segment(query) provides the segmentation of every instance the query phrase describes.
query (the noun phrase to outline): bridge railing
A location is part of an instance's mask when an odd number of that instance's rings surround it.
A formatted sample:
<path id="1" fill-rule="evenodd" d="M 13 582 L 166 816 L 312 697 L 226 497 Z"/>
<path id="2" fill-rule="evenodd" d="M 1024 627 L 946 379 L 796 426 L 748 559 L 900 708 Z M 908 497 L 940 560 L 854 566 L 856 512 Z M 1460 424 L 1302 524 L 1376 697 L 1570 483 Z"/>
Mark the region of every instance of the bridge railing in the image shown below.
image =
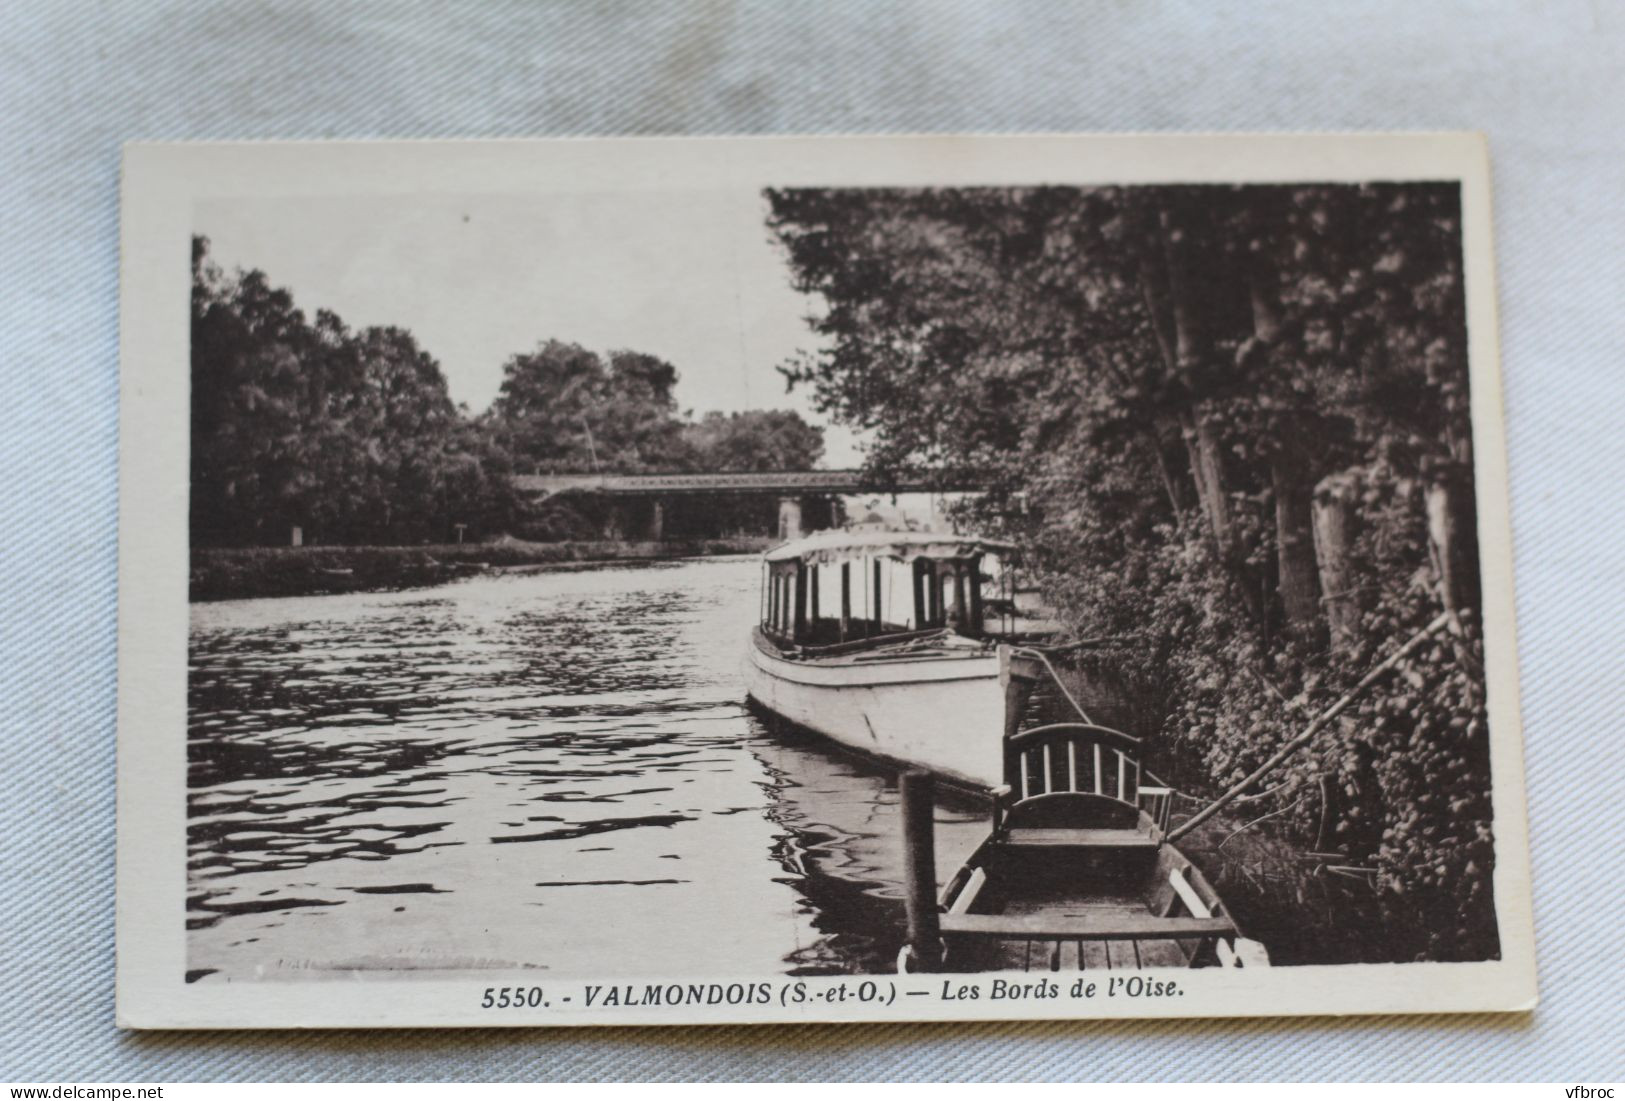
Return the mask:
<path id="1" fill-rule="evenodd" d="M 937 492 L 980 488 L 972 485 L 947 485 L 922 478 L 879 484 L 865 480 L 861 470 L 844 469 L 840 470 L 627 474 L 538 474 L 514 476 L 513 482 L 522 492 L 547 495 L 570 491 L 585 491 L 618 494 L 653 495 L 672 493 L 766 493 L 801 494 L 888 492 Z"/>

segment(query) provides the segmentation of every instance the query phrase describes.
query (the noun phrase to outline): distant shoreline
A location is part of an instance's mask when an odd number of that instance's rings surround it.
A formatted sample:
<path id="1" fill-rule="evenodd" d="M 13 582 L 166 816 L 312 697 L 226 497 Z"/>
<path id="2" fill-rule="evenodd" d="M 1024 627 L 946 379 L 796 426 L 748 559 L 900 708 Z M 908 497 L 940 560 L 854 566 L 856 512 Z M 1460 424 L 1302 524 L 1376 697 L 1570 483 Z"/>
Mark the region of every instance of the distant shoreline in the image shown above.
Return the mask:
<path id="1" fill-rule="evenodd" d="M 513 540 L 499 542 L 410 546 L 324 546 L 233 548 L 194 548 L 190 555 L 189 600 L 194 602 L 395 590 L 426 587 L 484 573 L 579 563 L 658 560 L 761 552 L 779 540 L 766 536 L 741 536 L 729 538 L 678 540 L 657 542 L 599 541 L 536 543 Z"/>

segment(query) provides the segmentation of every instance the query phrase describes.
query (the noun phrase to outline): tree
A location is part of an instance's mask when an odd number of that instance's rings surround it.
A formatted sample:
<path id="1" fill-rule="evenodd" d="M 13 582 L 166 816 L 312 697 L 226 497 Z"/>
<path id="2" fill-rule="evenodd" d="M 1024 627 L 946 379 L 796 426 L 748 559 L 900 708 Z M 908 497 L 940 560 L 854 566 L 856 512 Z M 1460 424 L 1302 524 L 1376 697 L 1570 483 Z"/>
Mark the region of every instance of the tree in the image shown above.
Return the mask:
<path id="1" fill-rule="evenodd" d="M 513 355 L 505 364 L 502 387 L 487 416 L 489 426 L 521 468 L 536 470 L 590 470 L 600 463 L 588 418 L 600 404 L 607 389 L 607 377 L 601 358 L 579 345 L 549 339 L 531 352 Z"/>
<path id="2" fill-rule="evenodd" d="M 602 469 L 622 472 L 685 469 L 693 460 L 684 447 L 674 392 L 678 377 L 675 367 L 656 356 L 628 350 L 611 351 L 607 365 L 601 356 L 577 344 L 548 339 L 531 352 L 512 356 L 505 365 L 502 388 L 488 415 L 489 427 L 521 466 L 535 471 L 580 472 Z"/>
<path id="3" fill-rule="evenodd" d="M 291 295 L 254 270 L 228 277 L 209 261 L 206 239 L 193 239 L 191 520 L 193 545 L 285 543 L 296 525 L 309 539 L 332 542 L 413 542 L 451 538 L 455 523 L 481 531 L 499 530 L 515 507 L 507 459 L 452 405 L 440 367 L 404 328 L 387 327 L 351 332 L 335 314 L 322 309 L 311 323 L 293 305 Z"/>
<path id="4" fill-rule="evenodd" d="M 685 441 L 675 393 L 679 373 L 669 362 L 649 354 L 623 349 L 609 353 L 609 376 L 603 403 L 596 411 L 597 429 L 615 468 L 626 471 L 648 470 L 653 471 L 686 469 L 695 461 Z"/>
<path id="5" fill-rule="evenodd" d="M 1012 482 L 1031 483 L 1062 436 L 1075 431 L 1133 464 L 1149 460 L 1175 522 L 1185 523 L 1187 501 L 1255 625 L 1313 638 L 1322 619 L 1310 519 L 1315 481 L 1368 453 L 1375 438 L 1394 435 L 1393 410 L 1413 410 L 1437 422 L 1438 403 L 1383 391 L 1399 383 L 1415 391 L 1415 376 L 1373 368 L 1374 353 L 1405 340 L 1410 368 L 1429 353 L 1442 358 L 1427 386 L 1435 397 L 1455 391 L 1436 376 L 1463 373 L 1458 263 L 1449 257 L 1454 197 L 1433 187 L 1183 187 L 769 191 L 771 225 L 786 251 L 796 287 L 826 303 L 813 328 L 833 341 L 829 350 L 786 367 L 792 383 L 810 384 L 821 409 L 875 433 L 874 464 L 1005 470 Z M 1236 516 L 1238 500 L 1272 504 L 1268 530 L 1254 538 L 1259 518 Z M 1459 424 L 1445 438 L 1466 439 Z"/>
<path id="6" fill-rule="evenodd" d="M 817 408 L 873 434 L 872 466 L 974 471 L 994 478 L 977 520 L 1025 539 L 1078 635 L 1130 637 L 1122 665 L 1153 683 L 1161 735 L 1194 751 L 1218 785 L 1246 774 L 1273 749 L 1299 709 L 1346 683 L 1351 671 L 1447 607 L 1462 610 L 1455 675 L 1417 656 L 1402 675 L 1442 689 L 1426 701 L 1407 695 L 1407 723 L 1373 705 L 1345 723 L 1288 787 L 1328 774 L 1340 793 L 1340 840 L 1376 861 L 1395 892 L 1427 883 L 1482 912 L 1488 826 L 1487 772 L 1476 753 L 1429 749 L 1445 730 L 1483 730 L 1474 620 L 1477 607 L 1457 189 L 1447 184 L 768 191 L 769 224 L 784 250 L 794 286 L 823 304 L 811 323 L 827 347 L 784 366 L 792 385 L 811 386 Z M 1392 841 L 1423 814 L 1431 844 Z M 1327 608 L 1335 617 L 1337 654 L 1325 652 Z M 1468 930 L 1452 951 L 1483 951 Z M 1410 772 L 1389 761 L 1437 761 Z M 1429 790 L 1451 790 L 1448 809 Z"/>
<path id="7" fill-rule="evenodd" d="M 822 431 L 810 425 L 795 411 L 752 411 L 731 413 L 710 412 L 684 429 L 685 442 L 693 455 L 697 470 L 738 472 L 802 470 L 815 468 L 822 457 L 824 444 Z"/>

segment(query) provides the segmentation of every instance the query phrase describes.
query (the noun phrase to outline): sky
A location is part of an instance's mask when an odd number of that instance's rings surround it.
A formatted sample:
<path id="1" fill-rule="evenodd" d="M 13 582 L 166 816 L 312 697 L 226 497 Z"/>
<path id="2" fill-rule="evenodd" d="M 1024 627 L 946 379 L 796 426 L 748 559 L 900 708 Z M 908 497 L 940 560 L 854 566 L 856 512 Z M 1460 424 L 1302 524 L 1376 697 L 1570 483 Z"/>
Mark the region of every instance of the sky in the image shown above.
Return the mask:
<path id="1" fill-rule="evenodd" d="M 441 365 L 453 399 L 478 413 L 497 395 L 506 358 L 555 338 L 602 352 L 625 348 L 658 355 L 678 368 L 678 404 L 694 412 L 792 408 L 825 429 L 825 466 L 844 467 L 862 462 L 854 435 L 815 413 L 804 386 L 791 395 L 776 368 L 798 351 L 820 346 L 804 320 L 820 303 L 792 290 L 785 261 L 765 228 L 766 203 L 755 189 L 733 191 L 551 194 L 546 196 L 446 195 L 238 198 L 198 203 L 193 230 L 210 238 L 212 257 L 225 270 L 258 268 L 308 313 L 330 308 L 352 328 L 392 325 L 408 328 Z"/>

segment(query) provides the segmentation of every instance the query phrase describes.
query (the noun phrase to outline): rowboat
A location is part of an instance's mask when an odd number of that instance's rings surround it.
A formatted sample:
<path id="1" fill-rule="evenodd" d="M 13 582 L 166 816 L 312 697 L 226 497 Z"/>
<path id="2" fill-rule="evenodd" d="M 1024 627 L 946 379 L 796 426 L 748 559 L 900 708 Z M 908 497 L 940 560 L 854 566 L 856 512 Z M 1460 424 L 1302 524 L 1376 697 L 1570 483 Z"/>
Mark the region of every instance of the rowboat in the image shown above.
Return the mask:
<path id="1" fill-rule="evenodd" d="M 1017 732 L 1003 741 L 1005 782 L 993 790 L 991 832 L 938 894 L 935 873 L 932 777 L 923 771 L 905 775 L 903 787 L 910 939 L 898 958 L 899 971 L 1100 970 L 1209 966 L 1260 967 L 1270 964 L 1265 946 L 1244 936 L 1212 884 L 1166 837 L 1172 792 L 1141 769 L 1139 740 L 1121 732 L 1085 723 L 1057 723 Z"/>
<path id="2" fill-rule="evenodd" d="M 900 766 L 925 768 L 947 780 L 983 791 L 1001 782 L 1000 733 L 1013 729 L 1031 673 L 1007 643 L 1030 638 L 1043 624 L 1019 609 L 1009 544 L 955 534 L 888 530 L 820 532 L 765 553 L 760 618 L 748 645 L 744 671 L 749 696 L 767 710 L 849 748 Z"/>

